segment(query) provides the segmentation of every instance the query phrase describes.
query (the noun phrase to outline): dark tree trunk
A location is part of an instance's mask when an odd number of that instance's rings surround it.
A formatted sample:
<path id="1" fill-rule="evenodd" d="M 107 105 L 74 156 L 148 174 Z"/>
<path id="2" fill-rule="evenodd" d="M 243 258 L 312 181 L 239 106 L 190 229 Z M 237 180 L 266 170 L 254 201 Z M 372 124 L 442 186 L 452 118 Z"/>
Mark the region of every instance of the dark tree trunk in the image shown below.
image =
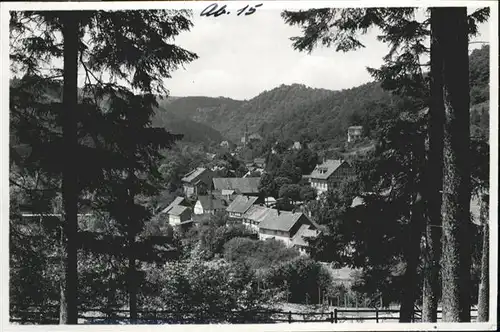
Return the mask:
<path id="1" fill-rule="evenodd" d="M 439 293 L 440 289 L 439 280 L 441 245 L 441 207 L 442 199 L 441 194 L 443 182 L 443 149 L 444 121 L 445 117 L 444 108 L 442 71 L 443 71 L 443 60 L 440 39 L 442 28 L 442 20 L 439 16 L 439 11 L 432 7 L 431 12 L 431 65 L 430 88 L 429 117 L 429 151 L 427 177 L 427 207 L 428 223 L 426 229 L 426 234 L 424 254 L 422 322 L 436 322 Z"/>
<path id="2" fill-rule="evenodd" d="M 414 318 L 414 314 L 415 302 L 419 291 L 418 284 L 417 270 L 420 262 L 420 250 L 423 220 L 422 208 L 422 203 L 419 198 L 413 205 L 409 229 L 409 234 L 407 246 L 405 252 L 406 268 L 403 281 L 401 297 L 400 315 L 399 322 L 412 322 Z"/>
<path id="3" fill-rule="evenodd" d="M 65 286 L 65 302 L 62 298 L 61 307 L 62 311 L 66 311 L 66 315 L 61 314 L 61 324 L 77 324 L 77 239 L 77 232 L 78 228 L 77 219 L 77 202 L 78 198 L 77 177 L 75 166 L 75 162 L 77 143 L 77 127 L 75 114 L 77 107 L 77 97 L 78 67 L 77 63 L 78 59 L 78 15 L 69 11 L 63 14 L 62 19 L 63 26 L 62 31 L 64 42 L 64 64 L 63 107 L 64 111 L 63 120 L 63 141 L 64 165 L 62 177 L 62 192 L 65 222 L 66 247 Z"/>
<path id="4" fill-rule="evenodd" d="M 481 269 L 481 273 L 478 298 L 478 322 L 485 322 L 489 321 L 489 296 L 490 298 L 489 289 L 489 226 L 489 194 L 483 194 L 481 202 L 481 220 L 483 227 L 483 241 L 482 250 Z"/>
<path id="5" fill-rule="evenodd" d="M 455 7 L 453 8 L 440 8 L 435 10 L 442 11 L 443 31 L 442 47 L 443 51 L 443 73 L 445 104 L 445 111 L 443 197 L 442 207 L 443 225 L 442 270 L 442 306 L 444 322 L 470 322 L 470 286 L 471 252 L 469 235 L 470 223 L 470 186 L 469 135 L 470 131 L 469 114 L 469 76 L 467 7 Z"/>
<path id="6" fill-rule="evenodd" d="M 130 236 L 129 237 L 129 250 L 128 259 L 129 279 L 128 283 L 129 293 L 129 301 L 130 319 L 132 323 L 135 323 L 137 319 L 137 280 L 136 265 L 135 252 L 134 254 L 135 246 L 135 234 Z"/>

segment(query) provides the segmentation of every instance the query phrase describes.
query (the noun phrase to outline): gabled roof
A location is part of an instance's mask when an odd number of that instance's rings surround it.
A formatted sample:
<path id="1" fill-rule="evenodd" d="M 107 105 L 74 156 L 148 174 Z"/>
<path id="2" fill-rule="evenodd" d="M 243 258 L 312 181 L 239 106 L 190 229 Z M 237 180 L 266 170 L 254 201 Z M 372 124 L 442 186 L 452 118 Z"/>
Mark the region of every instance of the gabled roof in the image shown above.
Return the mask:
<path id="1" fill-rule="evenodd" d="M 260 177 L 249 177 L 245 178 L 213 178 L 213 182 L 215 190 L 233 190 L 237 191 L 242 194 L 254 194 L 259 193 L 258 189 L 260 182 Z"/>
<path id="2" fill-rule="evenodd" d="M 189 208 L 181 205 L 177 205 L 173 207 L 173 208 L 169 210 L 168 214 L 171 215 L 178 216 L 182 215 L 185 211 L 189 210 Z"/>
<path id="3" fill-rule="evenodd" d="M 258 133 L 253 133 L 255 134 L 252 134 L 247 138 L 252 139 L 257 139 L 262 140 L 262 136 Z"/>
<path id="4" fill-rule="evenodd" d="M 313 229 L 310 225 L 303 224 L 299 229 L 292 239 L 292 243 L 295 245 L 302 246 L 307 246 L 309 245 L 306 239 L 309 238 L 316 237 L 318 233 L 317 230 Z"/>
<path id="5" fill-rule="evenodd" d="M 239 213 L 244 213 L 256 202 L 257 198 L 258 197 L 247 197 L 242 195 L 238 195 L 231 204 L 227 207 L 226 211 L 230 212 Z"/>
<path id="6" fill-rule="evenodd" d="M 259 228 L 267 229 L 272 230 L 276 230 L 288 232 L 296 223 L 299 219 L 303 216 L 307 218 L 302 212 L 296 212 L 280 211 L 272 209 L 277 212 L 267 214 L 265 218 L 260 222 Z"/>
<path id="7" fill-rule="evenodd" d="M 313 171 L 309 177 L 312 179 L 323 179 L 325 180 L 329 178 L 341 165 L 345 163 L 345 161 L 341 160 L 326 160 L 325 162 L 317 166 L 316 167 Z"/>
<path id="8" fill-rule="evenodd" d="M 255 158 L 254 161 L 254 163 L 259 164 L 264 164 L 265 162 L 265 158 Z"/>
<path id="9" fill-rule="evenodd" d="M 347 128 L 350 130 L 360 130 L 364 128 L 361 126 L 351 126 Z"/>
<path id="10" fill-rule="evenodd" d="M 162 213 L 167 213 L 175 206 L 183 204 L 185 201 L 185 199 L 186 198 L 177 196 L 172 203 L 169 204 L 165 209 L 160 212 Z"/>
<path id="11" fill-rule="evenodd" d="M 247 210 L 243 216 L 244 220 L 245 219 L 251 220 L 258 224 L 260 224 L 261 221 L 265 219 L 267 215 L 272 214 L 277 212 L 277 211 L 266 207 L 257 205 L 253 205 Z"/>
<path id="12" fill-rule="evenodd" d="M 235 190 L 233 189 L 224 189 L 221 191 L 221 195 L 225 196 L 229 196 L 234 194 L 235 192 Z"/>
<path id="13" fill-rule="evenodd" d="M 184 182 L 192 183 L 194 181 L 206 171 L 207 171 L 207 169 L 202 167 L 198 167 L 185 175 L 182 179 L 183 183 Z"/>
<path id="14" fill-rule="evenodd" d="M 221 199 L 208 195 L 204 196 L 198 196 L 198 200 L 205 211 L 206 210 L 221 210 L 226 208 L 227 207 L 227 203 Z"/>

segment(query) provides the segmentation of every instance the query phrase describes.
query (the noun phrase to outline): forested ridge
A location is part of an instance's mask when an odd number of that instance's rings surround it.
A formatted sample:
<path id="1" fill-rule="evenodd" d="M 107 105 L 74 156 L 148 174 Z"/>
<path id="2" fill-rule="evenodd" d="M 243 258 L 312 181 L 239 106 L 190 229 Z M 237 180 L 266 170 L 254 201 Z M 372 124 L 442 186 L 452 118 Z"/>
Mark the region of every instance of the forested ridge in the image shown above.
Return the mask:
<path id="1" fill-rule="evenodd" d="M 250 133 L 257 132 L 282 139 L 299 139 L 305 135 L 317 140 L 334 142 L 345 139 L 347 126 L 359 124 L 369 127 L 376 126 L 377 119 L 394 116 L 394 112 L 399 112 L 402 106 L 401 100 L 382 88 L 378 82 L 371 82 L 353 88 L 337 91 L 310 88 L 302 84 L 283 85 L 261 93 L 248 101 L 240 101 L 222 97 L 217 98 L 207 97 L 178 97 L 166 99 L 160 102 L 160 109 L 165 109 L 169 114 L 205 124 L 218 131 L 226 138 L 236 142 L 242 137 L 247 126 Z M 471 52 L 470 59 L 471 101 L 473 133 L 478 125 L 487 129 L 489 93 L 489 45 Z M 216 137 L 217 135 L 207 133 L 207 137 Z M 193 123 L 186 123 L 186 128 L 190 127 Z M 192 132 L 189 128 L 185 132 Z"/>

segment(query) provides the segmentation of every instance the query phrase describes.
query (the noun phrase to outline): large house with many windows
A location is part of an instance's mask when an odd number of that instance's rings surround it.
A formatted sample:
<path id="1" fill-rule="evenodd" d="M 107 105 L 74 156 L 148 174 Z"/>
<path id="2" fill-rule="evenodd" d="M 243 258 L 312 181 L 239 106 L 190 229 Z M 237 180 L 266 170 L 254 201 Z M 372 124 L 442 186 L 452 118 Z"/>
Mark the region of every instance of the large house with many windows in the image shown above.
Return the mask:
<path id="1" fill-rule="evenodd" d="M 328 190 L 336 187 L 345 179 L 353 176 L 354 172 L 352 168 L 347 161 L 343 160 L 326 160 L 321 164 L 316 166 L 312 173 L 308 176 L 311 187 L 315 188 L 318 194 L 318 196 L 323 193 L 328 191 Z"/>

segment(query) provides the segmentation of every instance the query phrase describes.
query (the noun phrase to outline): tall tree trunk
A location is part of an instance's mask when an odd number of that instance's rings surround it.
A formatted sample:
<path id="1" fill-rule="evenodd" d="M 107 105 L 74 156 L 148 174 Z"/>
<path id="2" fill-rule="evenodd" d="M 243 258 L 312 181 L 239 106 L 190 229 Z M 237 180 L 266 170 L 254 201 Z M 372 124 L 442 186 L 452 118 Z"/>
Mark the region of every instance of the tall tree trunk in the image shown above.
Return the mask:
<path id="1" fill-rule="evenodd" d="M 137 232 L 134 223 L 134 218 L 129 216 L 128 219 L 127 231 L 128 243 L 128 283 L 129 303 L 130 319 L 131 323 L 135 323 L 137 319 L 137 285 L 136 256 L 135 252 L 136 248 L 136 238 Z M 133 183 L 134 170 L 129 168 L 127 176 L 127 196 L 128 201 L 126 204 L 130 211 L 134 211 L 134 194 L 132 189 Z M 129 158 L 133 158 L 132 153 Z"/>
<path id="2" fill-rule="evenodd" d="M 478 322 L 485 322 L 489 321 L 489 248 L 489 194 L 484 194 L 482 195 L 480 216 L 483 227 L 483 243 L 482 248 L 481 271 L 478 299 Z"/>
<path id="3" fill-rule="evenodd" d="M 442 306 L 444 322 L 470 321 L 470 284 L 471 252 L 469 235 L 470 223 L 470 181 L 469 152 L 470 135 L 469 104 L 469 76 L 467 7 L 455 7 L 453 8 L 440 8 L 435 10 L 442 11 L 443 31 L 442 47 L 443 51 L 443 71 L 445 106 L 444 163 L 443 201 L 442 205 L 443 227 L 442 270 Z"/>
<path id="4" fill-rule="evenodd" d="M 131 323 L 135 323 L 137 319 L 137 279 L 136 266 L 135 251 L 134 253 L 135 247 L 135 234 L 129 236 L 129 250 L 128 259 L 129 279 L 128 283 L 129 293 L 129 303 L 130 317 Z"/>
<path id="5" fill-rule="evenodd" d="M 441 207 L 442 199 L 441 194 L 443 183 L 443 141 L 445 112 L 444 114 L 443 81 L 442 75 L 443 69 L 443 59 L 440 38 L 442 31 L 442 21 L 436 8 L 431 8 L 431 53 L 430 58 L 431 64 L 429 117 L 428 123 L 429 133 L 429 151 L 427 177 L 427 207 L 428 223 L 426 229 L 424 260 L 422 322 L 436 322 L 439 293 L 440 289 L 439 280 L 441 245 Z"/>
<path id="6" fill-rule="evenodd" d="M 418 294 L 418 282 L 417 271 L 420 260 L 420 253 L 421 237 L 423 229 L 423 216 L 421 208 L 422 204 L 419 197 L 412 205 L 412 210 L 409 228 L 409 236 L 406 251 L 405 249 L 406 268 L 403 280 L 403 286 L 401 296 L 400 316 L 399 319 L 400 322 L 412 322 L 414 315 L 415 302 Z"/>
<path id="7" fill-rule="evenodd" d="M 65 222 L 66 247 L 65 286 L 65 302 L 62 298 L 62 310 L 66 311 L 66 315 L 61 314 L 61 324 L 77 324 L 77 246 L 78 248 L 77 237 L 78 223 L 77 216 L 77 202 L 78 198 L 77 177 L 75 166 L 75 157 L 77 145 L 77 127 L 75 113 L 77 108 L 78 58 L 78 13 L 69 11 L 61 15 L 63 25 L 62 32 L 64 43 L 64 60 L 63 111 L 63 151 L 65 160 L 62 177 L 62 192 Z"/>

